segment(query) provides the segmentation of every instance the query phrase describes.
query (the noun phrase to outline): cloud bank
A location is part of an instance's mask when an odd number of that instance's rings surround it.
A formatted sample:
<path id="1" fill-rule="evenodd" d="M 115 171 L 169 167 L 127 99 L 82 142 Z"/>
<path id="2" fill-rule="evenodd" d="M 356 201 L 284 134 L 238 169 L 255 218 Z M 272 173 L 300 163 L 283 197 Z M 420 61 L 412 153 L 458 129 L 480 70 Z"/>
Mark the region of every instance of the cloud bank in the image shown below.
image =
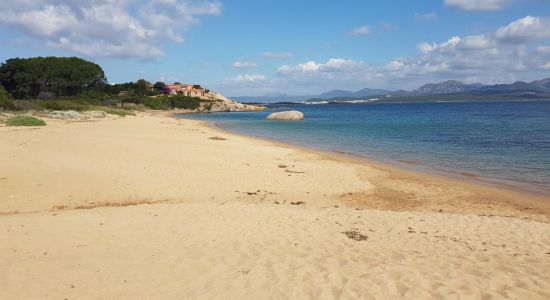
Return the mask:
<path id="1" fill-rule="evenodd" d="M 93 1 L 75 0 L 22 0 L 14 4 L 12 0 L 0 0 L 0 26 L 5 26 L 16 29 L 37 40 L 45 42 L 48 47 L 91 57 L 141 58 L 146 60 L 164 55 L 162 45 L 168 42 L 179 43 L 184 41 L 181 32 L 198 23 L 201 16 L 213 16 L 221 14 L 221 6 L 217 1 L 169 0 L 146 0 L 142 1 L 126 0 L 97 0 Z"/>
<path id="2" fill-rule="evenodd" d="M 417 54 L 411 56 L 395 58 L 385 65 L 373 65 L 363 61 L 337 57 L 322 61 L 311 60 L 293 65 L 283 64 L 276 69 L 276 76 L 249 84 L 246 89 L 252 92 L 257 91 L 280 92 L 295 94 L 327 91 L 333 89 L 388 88 L 392 89 L 399 88 L 413 89 L 427 82 L 435 82 L 450 79 L 461 80 L 469 83 L 480 82 L 488 84 L 513 81 L 526 78 L 538 79 L 548 76 L 550 68 L 550 31 L 542 29 L 550 27 L 550 20 L 533 16 L 526 16 L 499 28 L 492 33 L 464 36 L 453 36 L 442 42 L 427 42 L 419 44 Z"/>
<path id="3" fill-rule="evenodd" d="M 450 7 L 454 7 L 469 11 L 493 11 L 502 9 L 513 0 L 445 0 L 445 5 Z"/>

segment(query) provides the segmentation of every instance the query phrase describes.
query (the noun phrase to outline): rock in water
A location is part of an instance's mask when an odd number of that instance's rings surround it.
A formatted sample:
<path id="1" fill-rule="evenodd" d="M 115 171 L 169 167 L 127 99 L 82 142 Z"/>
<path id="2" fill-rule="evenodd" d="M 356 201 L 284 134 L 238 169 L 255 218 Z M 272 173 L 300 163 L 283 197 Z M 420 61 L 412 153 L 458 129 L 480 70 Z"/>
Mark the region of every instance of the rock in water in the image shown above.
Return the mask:
<path id="1" fill-rule="evenodd" d="M 304 119 L 304 115 L 303 113 L 299 111 L 294 110 L 292 111 L 287 111 L 271 113 L 267 118 L 267 120 L 288 120 L 293 121 L 302 120 Z"/>

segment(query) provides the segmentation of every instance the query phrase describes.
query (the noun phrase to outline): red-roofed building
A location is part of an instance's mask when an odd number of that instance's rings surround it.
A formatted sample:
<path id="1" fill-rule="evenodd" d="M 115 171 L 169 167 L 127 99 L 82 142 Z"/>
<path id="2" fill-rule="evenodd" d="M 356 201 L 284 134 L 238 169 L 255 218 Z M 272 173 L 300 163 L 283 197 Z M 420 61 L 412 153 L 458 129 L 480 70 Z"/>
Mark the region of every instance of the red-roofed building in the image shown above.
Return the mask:
<path id="1" fill-rule="evenodd" d="M 178 83 L 173 83 L 175 84 L 168 84 L 164 86 L 163 92 L 166 94 L 174 94 L 172 95 L 178 94 L 186 96 L 197 97 L 201 97 L 205 96 L 206 90 L 201 87 L 200 85 L 182 84 Z"/>

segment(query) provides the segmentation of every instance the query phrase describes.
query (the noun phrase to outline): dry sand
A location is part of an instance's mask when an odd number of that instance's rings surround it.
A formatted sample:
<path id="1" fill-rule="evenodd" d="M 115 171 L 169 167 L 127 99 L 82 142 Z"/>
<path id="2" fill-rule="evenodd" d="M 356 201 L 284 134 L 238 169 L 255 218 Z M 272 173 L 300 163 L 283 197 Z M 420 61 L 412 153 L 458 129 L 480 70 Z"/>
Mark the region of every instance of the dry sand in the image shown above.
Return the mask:
<path id="1" fill-rule="evenodd" d="M 143 298 L 177 299 L 308 298 L 319 299 L 472 298 L 550 299 L 550 200 L 505 189 L 406 171 L 373 162 L 362 162 L 348 157 L 311 151 L 222 132 L 195 121 L 172 119 L 162 115 L 140 114 L 139 116 L 88 122 L 49 121 L 48 126 L 40 128 L 0 128 L 0 299 L 82 299 Z"/>

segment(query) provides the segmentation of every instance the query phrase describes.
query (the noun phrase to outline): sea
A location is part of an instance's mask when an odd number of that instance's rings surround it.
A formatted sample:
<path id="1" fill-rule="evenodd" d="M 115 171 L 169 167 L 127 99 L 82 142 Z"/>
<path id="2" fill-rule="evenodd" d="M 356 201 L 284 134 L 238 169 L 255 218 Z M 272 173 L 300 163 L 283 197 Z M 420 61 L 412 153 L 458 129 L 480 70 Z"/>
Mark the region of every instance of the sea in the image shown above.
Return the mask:
<path id="1" fill-rule="evenodd" d="M 268 104 L 268 110 L 259 112 L 238 112 L 177 115 L 177 117 L 208 121 L 211 125 L 239 134 L 275 140 L 290 144 L 322 150 L 338 152 L 397 165 L 407 168 L 439 173 L 513 187 L 550 195 L 550 101 L 493 101 L 485 102 L 380 103 L 330 104 L 309 105 L 303 104 Z M 273 111 L 298 110 L 305 114 L 304 121 L 267 121 L 265 117 Z"/>

